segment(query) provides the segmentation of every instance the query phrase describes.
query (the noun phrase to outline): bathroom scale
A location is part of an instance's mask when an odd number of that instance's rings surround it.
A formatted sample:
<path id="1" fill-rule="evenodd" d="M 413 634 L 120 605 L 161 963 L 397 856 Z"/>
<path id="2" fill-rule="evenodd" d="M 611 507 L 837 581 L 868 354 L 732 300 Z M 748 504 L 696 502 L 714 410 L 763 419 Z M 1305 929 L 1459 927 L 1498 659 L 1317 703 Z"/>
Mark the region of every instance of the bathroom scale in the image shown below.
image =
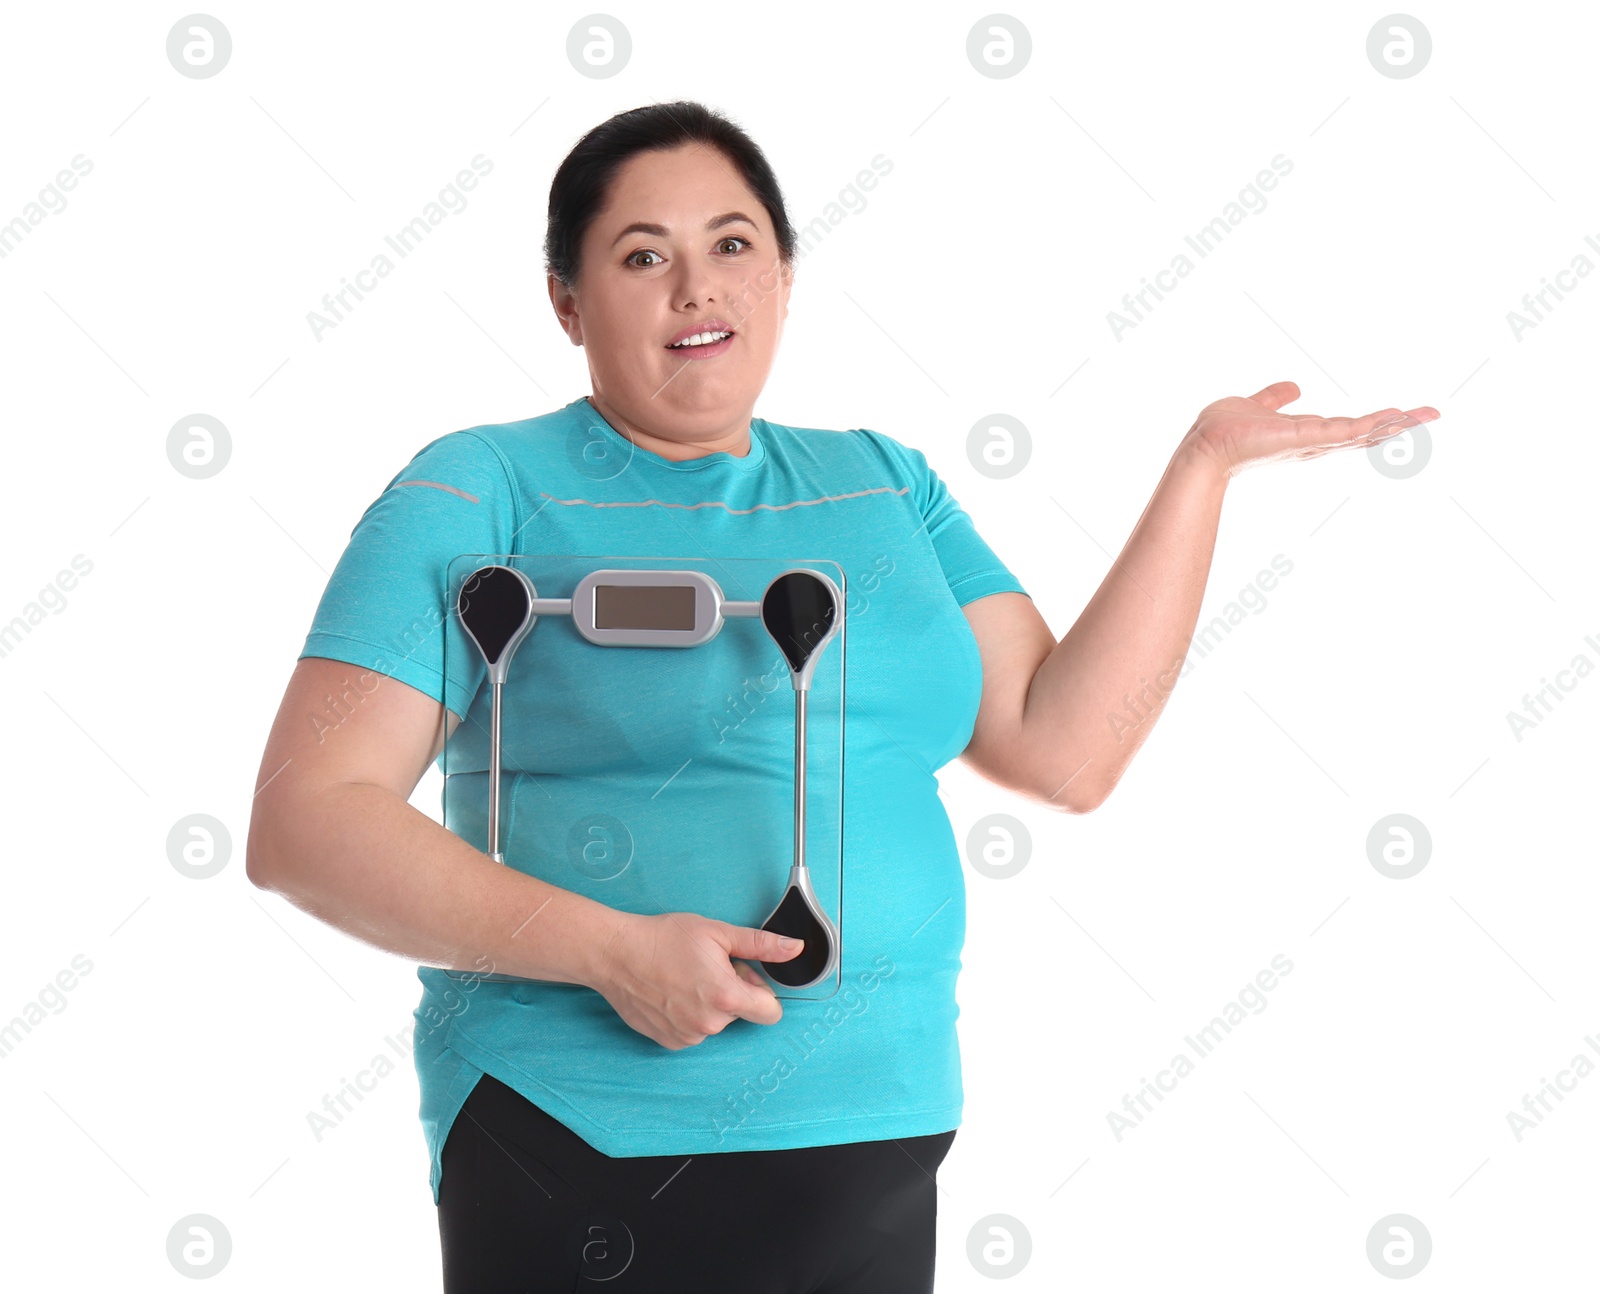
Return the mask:
<path id="1" fill-rule="evenodd" d="M 846 583 L 842 569 L 827 560 L 462 554 L 449 564 L 445 649 L 447 691 L 464 716 L 441 753 L 445 826 L 500 862 L 620 910 L 650 915 L 683 911 L 800 938 L 804 949 L 788 961 L 755 962 L 778 997 L 827 998 L 839 988 L 841 955 Z M 539 983 L 492 970 L 473 979 Z M 536 917 L 516 937 L 537 938 Z"/>

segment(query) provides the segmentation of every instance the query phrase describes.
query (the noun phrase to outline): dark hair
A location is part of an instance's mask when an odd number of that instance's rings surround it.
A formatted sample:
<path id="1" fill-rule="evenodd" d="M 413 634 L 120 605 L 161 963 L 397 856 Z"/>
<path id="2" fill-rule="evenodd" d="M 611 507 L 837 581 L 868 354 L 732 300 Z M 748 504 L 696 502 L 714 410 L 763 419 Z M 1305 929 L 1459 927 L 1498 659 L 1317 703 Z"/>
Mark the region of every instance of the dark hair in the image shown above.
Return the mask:
<path id="1" fill-rule="evenodd" d="M 628 159 L 641 152 L 670 149 L 694 141 L 720 150 L 763 204 L 774 230 L 782 262 L 792 265 L 797 242 L 775 174 L 758 145 L 735 123 L 699 102 L 680 100 L 638 107 L 615 115 L 586 133 L 562 161 L 551 183 L 544 250 L 546 270 L 571 289 L 579 276 L 581 243 L 592 221 L 604 207 L 615 175 Z"/>

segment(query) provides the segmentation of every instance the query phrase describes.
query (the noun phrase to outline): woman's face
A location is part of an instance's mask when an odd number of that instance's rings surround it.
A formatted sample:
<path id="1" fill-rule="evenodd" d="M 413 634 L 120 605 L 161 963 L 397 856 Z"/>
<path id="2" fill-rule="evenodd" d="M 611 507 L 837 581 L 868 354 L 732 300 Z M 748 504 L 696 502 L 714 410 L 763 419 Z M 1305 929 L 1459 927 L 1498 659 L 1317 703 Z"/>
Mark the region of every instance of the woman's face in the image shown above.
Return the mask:
<path id="1" fill-rule="evenodd" d="M 571 340 L 585 347 L 596 403 L 602 412 L 654 437 L 682 443 L 743 445 L 755 401 L 773 364 L 788 306 L 793 274 L 782 264 L 767 211 L 719 149 L 688 143 L 677 148 L 636 154 L 618 171 L 605 205 L 584 236 L 575 293 L 550 276 L 551 300 Z M 717 320 L 734 336 L 716 345 L 674 350 L 668 344 Z"/>

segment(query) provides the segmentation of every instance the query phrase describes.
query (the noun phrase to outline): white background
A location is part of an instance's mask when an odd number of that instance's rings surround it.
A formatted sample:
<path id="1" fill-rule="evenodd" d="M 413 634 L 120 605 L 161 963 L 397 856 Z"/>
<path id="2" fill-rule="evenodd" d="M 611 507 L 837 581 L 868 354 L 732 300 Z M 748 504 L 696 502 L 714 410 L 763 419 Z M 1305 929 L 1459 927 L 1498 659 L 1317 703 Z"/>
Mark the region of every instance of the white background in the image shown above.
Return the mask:
<path id="1" fill-rule="evenodd" d="M 263 742 L 323 586 L 359 513 L 419 446 L 449 430 L 543 413 L 589 392 L 586 366 L 551 314 L 540 257 L 550 175 L 580 134 L 618 110 L 691 97 L 731 114 L 768 152 L 798 226 L 823 213 L 880 152 L 894 168 L 802 261 L 782 351 L 756 412 L 787 425 L 876 428 L 923 450 L 1061 636 L 1103 579 L 1184 431 L 1205 403 L 1294 379 L 1301 410 L 1340 415 L 1433 404 L 1425 469 L 1394 480 L 1360 450 L 1249 470 L 1229 487 L 1202 623 L 1282 553 L 1294 570 L 1184 678 L 1132 769 L 1104 807 L 1082 818 L 1044 813 L 951 764 L 941 778 L 958 841 L 985 814 L 1012 814 L 1032 839 L 1029 865 L 1008 881 L 968 869 L 969 933 L 960 988 L 966 1115 L 939 1179 L 939 1289 L 992 1289 L 967 1254 L 978 1219 L 1006 1213 L 1032 1238 L 1014 1289 L 1148 1290 L 1210 1280 L 1241 1290 L 1389 1288 L 1365 1253 L 1369 1229 L 1391 1212 L 1422 1221 L 1434 1247 L 1420 1282 L 1459 1291 L 1591 1282 L 1600 1075 L 1587 1077 L 1519 1143 L 1506 1115 L 1600 1037 L 1590 813 L 1600 681 L 1591 673 L 1520 742 L 1505 717 L 1578 655 L 1600 663 L 1593 569 L 1597 275 L 1517 340 L 1506 315 L 1600 236 L 1595 156 L 1597 11 L 1570 4 L 1417 9 L 1434 49 L 1420 75 L 1392 80 L 1367 61 L 1366 35 L 1385 9 L 1354 5 L 1020 6 L 1033 56 L 1015 77 L 979 76 L 965 50 L 982 6 L 623 7 L 632 60 L 611 79 L 580 76 L 565 51 L 582 8 L 259 5 L 210 10 L 232 33 L 232 61 L 213 79 L 180 77 L 164 48 L 181 10 L 145 4 L 10 9 L 0 52 L 0 222 L 18 215 L 81 152 L 94 169 L 0 261 L 0 348 L 7 471 L 0 623 L 22 612 L 78 553 L 94 568 L 0 663 L 8 837 L 0 1021 L 13 1017 L 81 953 L 94 968 L 0 1064 L 6 1123 L 3 1282 L 14 1289 L 189 1289 L 165 1257 L 168 1229 L 189 1212 L 220 1218 L 235 1246 L 216 1288 L 436 1288 L 439 1248 L 409 1059 L 319 1144 L 305 1116 L 411 1022 L 415 971 L 249 885 L 242 850 Z M 319 341 L 305 317 L 480 152 L 494 169 L 419 251 Z M 1280 153 L 1294 163 L 1267 203 L 1120 341 L 1106 317 Z M 1119 1142 L 1107 1118 L 1281 952 L 1295 967 L 1215 1053 Z M 167 831 L 188 813 L 214 814 L 232 833 L 233 859 L 214 880 L 185 878 L 167 861 Z M 196 411 L 221 419 L 233 437 L 226 470 L 192 481 L 167 463 L 167 432 Z M 1023 420 L 1034 448 L 1023 472 L 995 481 L 968 462 L 967 431 L 995 411 Z M 1433 837 L 1428 866 L 1398 881 L 1368 861 L 1367 832 L 1388 813 L 1412 814 Z M 437 813 L 436 773 L 413 801 Z"/>

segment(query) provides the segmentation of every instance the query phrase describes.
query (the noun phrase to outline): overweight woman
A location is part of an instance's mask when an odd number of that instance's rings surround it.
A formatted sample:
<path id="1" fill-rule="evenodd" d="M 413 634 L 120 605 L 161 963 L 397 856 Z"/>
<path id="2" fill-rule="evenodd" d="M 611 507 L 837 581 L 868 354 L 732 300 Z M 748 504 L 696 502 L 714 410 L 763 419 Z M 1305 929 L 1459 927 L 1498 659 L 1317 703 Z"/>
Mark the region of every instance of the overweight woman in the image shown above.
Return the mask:
<path id="1" fill-rule="evenodd" d="M 1085 814 L 1106 799 L 1153 725 L 1122 735 L 1105 721 L 1139 678 L 1154 721 L 1195 628 L 1227 483 L 1247 466 L 1371 444 L 1439 415 L 1429 407 L 1340 419 L 1279 412 L 1300 393 L 1291 381 L 1207 405 L 1181 439 L 1118 560 L 1071 629 L 1059 639 L 922 454 L 881 431 L 799 428 L 754 415 L 789 311 L 797 237 L 763 152 L 733 123 L 693 102 L 623 112 L 586 133 L 556 171 L 544 250 L 555 320 L 589 364 L 591 393 L 540 415 L 446 433 L 421 447 L 361 516 L 321 600 L 265 749 L 247 845 L 250 879 L 356 937 L 419 964 L 414 1054 L 448 1291 L 571 1289 L 584 1276 L 613 1291 L 904 1294 L 933 1288 L 936 1176 L 963 1112 L 955 998 L 965 923 L 962 865 L 934 774 L 953 758 L 1036 805 Z M 593 806 L 593 775 L 684 767 L 656 803 L 692 840 L 695 814 L 773 775 L 766 758 L 793 753 L 781 724 L 728 741 L 716 726 L 645 722 L 644 670 L 696 653 L 619 652 L 585 679 L 527 687 L 505 734 L 505 864 L 486 855 L 480 814 L 463 835 L 407 803 L 430 761 L 482 768 L 489 691 L 482 663 L 447 654 L 450 561 L 466 553 L 830 560 L 871 606 L 847 618 L 843 887 L 849 897 L 839 991 L 827 999 L 779 998 L 754 963 L 795 956 L 774 933 L 713 919 L 717 866 L 736 845 L 705 840 L 706 863 L 657 880 L 670 910 L 634 911 L 558 848 L 518 848 L 519 831 L 564 830 Z M 763 667 L 773 645 L 730 629 L 717 640 Z M 607 710 L 631 702 L 636 731 Z"/>

